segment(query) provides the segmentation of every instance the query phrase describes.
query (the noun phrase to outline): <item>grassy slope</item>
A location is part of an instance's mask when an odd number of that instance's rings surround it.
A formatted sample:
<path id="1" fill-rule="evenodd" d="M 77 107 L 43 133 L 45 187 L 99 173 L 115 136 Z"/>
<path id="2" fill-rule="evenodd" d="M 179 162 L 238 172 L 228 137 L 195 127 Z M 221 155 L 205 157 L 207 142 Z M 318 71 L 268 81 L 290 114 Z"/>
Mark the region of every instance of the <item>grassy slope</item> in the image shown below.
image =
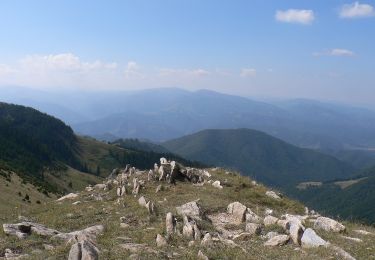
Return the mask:
<path id="1" fill-rule="evenodd" d="M 227 183 L 224 189 L 220 190 L 208 185 L 201 187 L 194 186 L 189 183 L 179 183 L 175 186 L 166 186 L 165 190 L 155 194 L 155 189 L 159 182 L 147 183 L 146 188 L 141 190 L 141 194 L 153 200 L 156 204 L 158 215 L 150 217 L 145 209 L 138 205 L 138 197 L 127 195 L 120 205 L 116 204 L 117 199 L 114 189 L 109 192 L 100 192 L 105 199 L 101 201 L 94 201 L 86 191 L 80 193 L 78 200 L 83 201 L 81 205 L 74 206 L 70 200 L 62 203 L 50 202 L 45 206 L 38 206 L 23 214 L 38 222 L 62 231 L 71 231 L 102 223 L 105 227 L 105 233 L 97 238 L 102 259 L 127 259 L 130 254 L 119 247 L 123 241 L 117 237 L 129 237 L 132 243 L 146 243 L 156 250 L 155 239 L 156 233 L 165 234 L 165 214 L 170 211 L 175 213 L 175 207 L 193 200 L 200 199 L 200 203 L 204 212 L 209 213 L 223 211 L 230 202 L 239 201 L 261 215 L 266 206 L 275 209 L 275 215 L 287 213 L 299 213 L 303 212 L 303 205 L 285 198 L 280 201 L 272 200 L 264 195 L 266 188 L 262 186 L 252 187 L 250 179 L 236 175 L 226 175 L 224 171 L 212 172 L 214 178 Z M 331 251 L 324 248 L 299 251 L 294 250 L 295 246 L 291 245 L 275 248 L 267 248 L 262 245 L 264 241 L 257 237 L 241 243 L 248 253 L 221 245 L 208 248 L 197 245 L 187 248 L 188 240 L 175 236 L 167 248 L 158 249 L 159 255 L 148 255 L 144 252 L 140 253 L 141 259 L 162 259 L 167 258 L 167 253 L 177 253 L 179 259 L 196 259 L 198 250 L 201 250 L 212 259 L 302 259 L 327 259 L 334 256 Z M 351 231 L 359 227 L 375 233 L 375 228 L 366 227 L 351 223 L 346 223 L 348 230 L 348 235 L 359 237 L 365 241 L 361 243 L 348 242 L 337 235 L 333 236 L 324 232 L 318 232 L 324 238 L 343 248 L 358 259 L 368 259 L 375 254 L 374 237 L 356 235 Z M 22 248 L 23 252 L 28 253 L 36 248 L 42 248 L 43 243 L 48 243 L 56 245 L 56 249 L 50 252 L 44 251 L 35 257 L 35 259 L 47 258 L 52 255 L 53 259 L 66 259 L 70 246 L 35 237 L 21 241 L 11 238 L 7 238 L 0 232 L 0 240 L 4 240 L 0 247 L 0 251 L 7 247 L 14 248 Z M 120 216 L 125 216 L 131 226 L 126 229 L 119 228 Z M 204 230 L 213 231 L 213 226 L 205 220 L 199 223 Z M 17 216 L 10 213 L 3 222 L 14 222 Z M 66 214 L 72 214 L 69 218 Z"/>
<path id="2" fill-rule="evenodd" d="M 306 181 L 320 181 L 347 177 L 351 174 L 353 170 L 351 166 L 332 157 L 307 149 L 302 149 L 284 142 L 278 139 L 258 131 L 247 129 L 238 129 L 234 130 L 205 130 L 192 135 L 169 141 L 163 144 L 167 149 L 184 157 L 189 159 L 201 161 L 208 164 L 231 167 L 240 171 L 245 175 L 252 176 L 268 185 L 283 187 L 293 184 Z"/>

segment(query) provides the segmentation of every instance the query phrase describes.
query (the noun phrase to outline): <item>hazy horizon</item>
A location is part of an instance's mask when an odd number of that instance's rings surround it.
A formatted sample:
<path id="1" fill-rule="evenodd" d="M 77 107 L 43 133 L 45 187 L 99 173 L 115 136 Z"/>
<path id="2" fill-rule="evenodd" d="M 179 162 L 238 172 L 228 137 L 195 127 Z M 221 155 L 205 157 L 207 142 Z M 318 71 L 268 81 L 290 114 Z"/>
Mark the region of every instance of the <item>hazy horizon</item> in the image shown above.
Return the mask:
<path id="1" fill-rule="evenodd" d="M 92 1 L 88 4 L 83 2 L 67 1 L 52 4 L 48 1 L 23 2 L 13 1 L 1 1 L 0 7 L 3 12 L 0 34 L 0 86 L 22 86 L 51 91 L 73 89 L 81 91 L 116 90 L 133 90 L 176 87 L 190 90 L 207 89 L 223 93 L 255 98 L 289 99 L 300 98 L 339 102 L 370 107 L 375 99 L 374 82 L 375 52 L 375 0 L 361 1 L 335 0 L 330 2 L 314 1 L 278 1 L 268 5 L 261 1 L 194 1 L 112 1 L 106 2 Z"/>

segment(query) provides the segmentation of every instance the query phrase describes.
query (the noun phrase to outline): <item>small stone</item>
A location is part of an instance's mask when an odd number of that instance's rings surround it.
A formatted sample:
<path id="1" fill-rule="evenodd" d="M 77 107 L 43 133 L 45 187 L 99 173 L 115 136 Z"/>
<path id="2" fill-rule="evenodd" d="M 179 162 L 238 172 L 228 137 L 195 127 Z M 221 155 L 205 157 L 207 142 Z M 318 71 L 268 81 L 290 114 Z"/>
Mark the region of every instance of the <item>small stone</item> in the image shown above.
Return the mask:
<path id="1" fill-rule="evenodd" d="M 157 234 L 156 241 L 157 247 L 163 247 L 167 245 L 167 242 L 165 238 L 159 234 Z"/>
<path id="2" fill-rule="evenodd" d="M 281 197 L 273 191 L 268 191 L 264 194 L 269 197 L 277 200 L 281 199 Z"/>
<path id="3" fill-rule="evenodd" d="M 198 253 L 198 258 L 196 259 L 203 260 L 209 260 L 209 258 L 205 255 L 203 253 L 200 249 Z"/>
<path id="4" fill-rule="evenodd" d="M 69 194 L 62 197 L 56 200 L 58 201 L 62 201 L 68 199 L 74 199 L 78 197 L 80 195 L 73 193 L 69 193 Z"/>
<path id="5" fill-rule="evenodd" d="M 288 235 L 278 235 L 273 237 L 263 244 L 266 246 L 281 246 L 287 244 L 290 238 Z"/>
<path id="6" fill-rule="evenodd" d="M 212 186 L 216 188 L 223 189 L 223 187 L 220 182 L 221 181 L 214 181 L 212 184 Z"/>

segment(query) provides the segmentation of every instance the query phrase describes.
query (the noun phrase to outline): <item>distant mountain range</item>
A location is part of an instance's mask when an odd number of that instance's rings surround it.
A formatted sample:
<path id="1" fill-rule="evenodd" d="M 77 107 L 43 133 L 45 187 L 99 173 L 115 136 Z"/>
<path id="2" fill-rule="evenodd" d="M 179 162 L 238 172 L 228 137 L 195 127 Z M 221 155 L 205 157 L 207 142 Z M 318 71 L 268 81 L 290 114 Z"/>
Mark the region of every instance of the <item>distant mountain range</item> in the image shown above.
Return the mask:
<path id="1" fill-rule="evenodd" d="M 200 161 L 209 164 L 233 168 L 266 184 L 280 188 L 285 188 L 296 185 L 297 183 L 305 181 L 321 181 L 348 177 L 352 175 L 354 170 L 350 165 L 330 156 L 311 150 L 297 147 L 264 133 L 255 130 L 245 129 L 237 129 L 233 130 L 204 130 L 197 133 L 162 143 L 167 149 L 188 159 Z"/>
<path id="2" fill-rule="evenodd" d="M 134 138 L 147 139 L 156 142 L 164 141 L 194 133 L 204 129 L 223 129 L 246 128 L 255 129 L 264 132 L 300 147 L 311 148 L 330 153 L 334 155 L 343 150 L 355 153 L 358 148 L 367 153 L 373 153 L 364 157 L 366 161 L 356 160 L 362 165 L 375 163 L 373 152 L 365 149 L 375 147 L 375 112 L 366 109 L 302 99 L 276 102 L 261 102 L 238 96 L 228 95 L 206 90 L 192 92 L 174 88 L 145 90 L 129 92 L 114 91 L 100 92 L 75 92 L 53 93 L 25 90 L 19 91 L 9 88 L 1 93 L 1 100 L 29 105 L 60 118 L 72 126 L 77 133 L 111 141 L 121 138 Z M 349 161 L 355 156 L 342 156 Z"/>

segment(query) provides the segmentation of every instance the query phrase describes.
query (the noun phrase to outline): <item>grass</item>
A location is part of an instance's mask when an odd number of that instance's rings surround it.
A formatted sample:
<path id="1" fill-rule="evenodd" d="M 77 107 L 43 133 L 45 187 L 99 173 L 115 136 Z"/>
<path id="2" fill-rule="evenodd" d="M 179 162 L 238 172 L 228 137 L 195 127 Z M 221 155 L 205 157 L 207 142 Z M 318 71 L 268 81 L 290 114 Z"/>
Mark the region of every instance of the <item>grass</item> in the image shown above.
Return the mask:
<path id="1" fill-rule="evenodd" d="M 97 239 L 101 259 L 126 259 L 132 254 L 120 247 L 126 237 L 130 238 L 132 243 L 146 244 L 151 248 L 158 251 L 156 255 L 145 251 L 138 254 L 141 259 L 196 259 L 199 249 L 211 259 L 324 259 L 335 257 L 331 250 L 322 248 L 307 250 L 296 250 L 296 246 L 289 244 L 283 247 L 271 248 L 263 246 L 264 241 L 259 236 L 239 243 L 248 253 L 244 253 L 241 249 L 217 244 L 211 247 L 203 247 L 198 243 L 188 248 L 188 240 L 174 235 L 166 248 L 156 248 L 155 238 L 158 233 L 165 236 L 165 216 L 167 212 L 176 213 L 175 207 L 193 200 L 198 200 L 203 212 L 208 214 L 225 211 L 228 204 L 234 201 L 238 201 L 249 207 L 256 213 L 262 216 L 265 209 L 272 208 L 276 217 L 286 213 L 297 214 L 302 214 L 304 209 L 303 205 L 295 201 L 284 198 L 280 200 L 275 200 L 265 196 L 266 189 L 263 185 L 253 186 L 250 179 L 236 174 L 227 174 L 222 170 L 211 172 L 214 180 L 220 180 L 224 187 L 223 189 L 217 189 L 208 184 L 201 187 L 194 186 L 189 183 L 179 182 L 175 185 L 168 185 L 164 182 L 165 189 L 155 194 L 155 189 L 161 183 L 157 182 L 147 182 L 145 188 L 139 194 L 151 200 L 156 204 L 157 216 L 150 216 L 145 208 L 138 206 L 138 198 L 127 194 L 119 204 L 114 190 L 106 191 L 94 191 L 104 197 L 103 201 L 96 201 L 89 192 L 82 191 L 76 200 L 59 203 L 53 200 L 48 202 L 44 205 L 34 205 L 26 209 L 21 213 L 37 222 L 64 232 L 68 232 L 103 223 L 105 230 Z M 19 240 L 12 237 L 6 237 L 0 230 L 0 256 L 5 248 L 17 249 L 23 253 L 31 254 L 34 249 L 42 249 L 42 252 L 32 257 L 31 259 L 44 259 L 50 257 L 54 259 L 66 259 L 70 246 L 52 240 L 35 237 L 25 240 Z M 353 229 L 363 229 L 375 233 L 374 228 L 353 223 L 345 223 L 348 229 L 347 235 L 363 239 L 363 243 L 348 242 L 337 234 L 334 235 L 318 231 L 319 235 L 347 251 L 358 259 L 370 259 L 375 256 L 375 236 L 364 236 L 353 233 Z M 214 228 L 208 220 L 204 219 L 198 223 L 201 229 L 214 232 Z M 14 215 L 10 214 L 1 219 L 1 223 L 13 223 L 18 222 Z M 128 229 L 120 228 L 120 217 L 124 217 L 129 225 Z M 50 244 L 56 246 L 55 250 L 47 251 L 43 249 L 43 244 Z M 72 201 L 80 200 L 82 203 L 78 205 L 72 205 Z M 273 230 L 280 231 L 276 226 L 275 229 L 267 228 L 269 232 Z"/>

